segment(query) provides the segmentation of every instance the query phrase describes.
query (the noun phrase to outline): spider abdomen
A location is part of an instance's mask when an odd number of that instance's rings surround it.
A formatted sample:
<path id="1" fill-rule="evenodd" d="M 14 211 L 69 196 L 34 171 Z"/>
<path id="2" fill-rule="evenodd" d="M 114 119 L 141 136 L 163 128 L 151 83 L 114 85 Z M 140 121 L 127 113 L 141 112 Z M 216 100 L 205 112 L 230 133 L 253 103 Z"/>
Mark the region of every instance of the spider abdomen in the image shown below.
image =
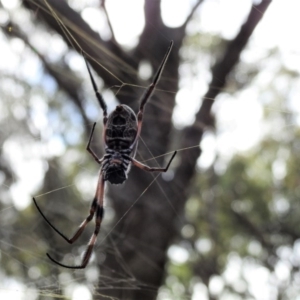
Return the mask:
<path id="1" fill-rule="evenodd" d="M 109 116 L 106 124 L 106 128 L 104 136 L 105 136 L 105 142 L 107 147 L 116 151 L 120 150 L 129 149 L 131 145 L 135 142 L 137 134 L 137 120 L 136 116 L 131 108 L 125 105 L 119 105 Z"/>

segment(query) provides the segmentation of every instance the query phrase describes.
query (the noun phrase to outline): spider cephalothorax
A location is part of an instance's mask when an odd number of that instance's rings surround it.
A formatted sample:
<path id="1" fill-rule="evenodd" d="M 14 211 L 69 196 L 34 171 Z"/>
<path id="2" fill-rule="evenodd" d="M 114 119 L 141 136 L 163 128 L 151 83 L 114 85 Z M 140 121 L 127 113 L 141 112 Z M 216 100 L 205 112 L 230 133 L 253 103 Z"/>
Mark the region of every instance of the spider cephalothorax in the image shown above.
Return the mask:
<path id="1" fill-rule="evenodd" d="M 138 113 L 136 116 L 131 108 L 125 105 L 118 105 L 113 112 L 107 115 L 107 108 L 104 100 L 99 92 L 86 59 L 86 64 L 95 93 L 103 112 L 104 138 L 106 154 L 100 159 L 98 157 L 90 147 L 96 123 L 94 123 L 86 149 L 101 166 L 100 174 L 95 196 L 91 206 L 89 214 L 72 237 L 68 238 L 52 225 L 43 213 L 37 204 L 36 200 L 32 198 L 38 210 L 47 223 L 62 237 L 70 244 L 74 243 L 82 233 L 86 226 L 92 219 L 95 214 L 95 230 L 90 240 L 80 265 L 76 266 L 68 266 L 53 259 L 47 252 L 47 256 L 55 263 L 63 267 L 74 269 L 81 269 L 86 267 L 91 256 L 93 248 L 96 242 L 103 216 L 104 210 L 103 206 L 104 190 L 105 180 L 113 184 L 121 184 L 126 180 L 131 164 L 144 170 L 150 172 L 166 172 L 176 154 L 176 150 L 165 168 L 159 168 L 149 167 L 138 161 L 134 158 L 138 139 L 140 135 L 143 118 L 144 107 L 151 96 L 158 82 L 172 48 L 174 42 L 171 42 L 166 54 L 152 82 L 141 99 Z"/>
<path id="2" fill-rule="evenodd" d="M 108 181 L 112 184 L 121 184 L 127 179 L 127 175 L 130 169 L 130 158 L 128 155 L 115 150 L 109 149 L 108 149 L 107 153 L 108 153 L 105 157 L 103 161 L 101 171 L 103 175 L 104 181 Z"/>

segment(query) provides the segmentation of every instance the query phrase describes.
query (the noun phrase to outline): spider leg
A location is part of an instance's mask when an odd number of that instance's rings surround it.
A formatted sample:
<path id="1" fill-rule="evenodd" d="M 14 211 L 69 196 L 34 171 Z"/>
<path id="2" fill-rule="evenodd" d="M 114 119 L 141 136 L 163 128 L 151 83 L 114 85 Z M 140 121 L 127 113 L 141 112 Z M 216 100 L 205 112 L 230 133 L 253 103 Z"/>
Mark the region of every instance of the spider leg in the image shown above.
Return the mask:
<path id="1" fill-rule="evenodd" d="M 95 94 L 101 107 L 103 111 L 103 121 L 104 125 L 106 124 L 107 120 L 107 106 L 101 94 L 98 90 L 96 83 L 91 71 L 87 60 L 86 57 L 82 51 L 82 54 L 84 58 L 86 64 L 90 77 L 93 87 Z"/>
<path id="2" fill-rule="evenodd" d="M 165 168 L 154 167 L 150 167 L 140 162 L 133 158 L 131 158 L 131 160 L 132 164 L 141 169 L 148 172 L 167 172 L 168 169 L 172 161 L 177 153 L 177 151 L 175 151 L 172 156 L 167 165 Z"/>
<path id="3" fill-rule="evenodd" d="M 36 207 L 41 215 L 51 228 L 57 233 L 65 240 L 70 244 L 73 244 L 79 237 L 82 233 L 88 223 L 90 222 L 94 215 L 97 205 L 97 199 L 95 198 L 92 203 L 90 210 L 90 214 L 86 218 L 81 224 L 78 228 L 74 235 L 70 238 L 69 238 L 56 228 L 46 217 L 38 205 L 34 197 L 33 196 L 33 200 Z"/>
<path id="4" fill-rule="evenodd" d="M 53 262 L 63 267 L 71 269 L 81 269 L 85 268 L 88 263 L 92 253 L 92 251 L 96 242 L 98 234 L 100 230 L 101 223 L 103 218 L 104 210 L 103 206 L 104 190 L 105 181 L 104 180 L 102 174 L 100 174 L 96 192 L 95 198 L 93 202 L 94 208 L 93 214 L 88 216 L 91 218 L 86 222 L 87 219 L 80 225 L 84 227 L 92 218 L 96 208 L 95 221 L 95 227 L 94 232 L 88 244 L 86 252 L 84 254 L 81 264 L 76 266 L 71 266 L 63 264 L 59 262 L 54 259 L 47 253 L 48 258 Z M 80 227 L 79 229 L 73 238 L 77 235 L 80 230 Z M 76 238 L 76 240 L 83 230 L 83 228 Z M 47 221 L 51 226 L 53 228 L 54 228 L 51 224 Z M 83 225 L 85 222 L 87 223 Z"/>
<path id="5" fill-rule="evenodd" d="M 96 121 L 93 125 L 92 130 L 90 134 L 89 140 L 87 145 L 86 149 L 93 157 L 97 163 L 101 164 L 103 161 L 104 157 L 103 156 L 100 160 L 98 157 L 95 153 L 91 148 L 90 146 L 92 139 L 94 131 L 96 125 Z"/>
<path id="6" fill-rule="evenodd" d="M 137 137 L 139 136 L 141 129 L 142 122 L 143 116 L 144 107 L 151 96 L 160 78 L 164 68 L 169 56 L 173 46 L 173 41 L 171 41 L 168 49 L 159 67 L 155 76 L 154 77 L 153 81 L 149 86 L 145 93 L 142 97 L 140 101 L 140 106 L 139 111 L 137 116 L 138 118 L 138 132 Z"/>

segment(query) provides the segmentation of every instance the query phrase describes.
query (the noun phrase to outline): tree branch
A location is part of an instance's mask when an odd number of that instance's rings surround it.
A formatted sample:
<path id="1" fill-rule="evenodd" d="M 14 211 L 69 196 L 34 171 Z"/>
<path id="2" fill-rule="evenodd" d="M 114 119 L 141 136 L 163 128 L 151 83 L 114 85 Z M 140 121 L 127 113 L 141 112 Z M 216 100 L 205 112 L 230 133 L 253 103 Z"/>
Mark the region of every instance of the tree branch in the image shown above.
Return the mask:
<path id="1" fill-rule="evenodd" d="M 187 25 L 192 18 L 197 9 L 203 1 L 204 0 L 197 0 L 199 1 L 195 4 L 190 13 L 187 17 L 186 20 L 182 26 L 184 28 L 186 28 Z"/>
<path id="2" fill-rule="evenodd" d="M 71 70 L 54 65 L 49 63 L 46 59 L 29 41 L 27 37 L 17 25 L 11 22 L 4 27 L 4 31 L 7 35 L 19 38 L 38 56 L 46 70 L 54 79 L 57 83 L 60 88 L 71 98 L 75 105 L 78 109 L 83 119 L 85 125 L 86 135 L 89 136 L 89 127 L 90 121 L 87 116 L 84 110 L 83 105 L 83 100 L 80 96 L 80 85 L 77 84 L 79 80 L 71 80 L 76 76 L 71 76 Z M 70 72 L 69 77 L 65 72 Z M 6 28 L 11 28 L 11 30 L 6 30 Z"/>
<path id="3" fill-rule="evenodd" d="M 105 41 L 82 19 L 81 15 L 70 7 L 66 1 L 56 0 L 47 0 L 48 7 L 43 0 L 37 0 L 33 1 L 27 0 L 23 0 L 23 5 L 27 8 L 35 12 L 36 17 L 39 18 L 42 22 L 46 22 L 48 26 L 62 36 L 70 48 L 73 48 L 80 53 L 84 51 L 87 55 L 90 64 L 97 73 L 105 82 L 106 86 L 110 86 L 120 85 L 125 82 L 135 82 L 138 63 L 135 57 L 132 57 L 120 48 L 113 40 Z M 69 33 L 68 36 L 58 21 L 53 15 L 53 11 L 49 11 L 49 5 L 67 29 Z M 128 104 L 126 96 L 121 93 L 117 95 L 121 102 Z M 126 87 L 131 93 L 135 92 L 131 86 Z"/>
<path id="4" fill-rule="evenodd" d="M 183 139 L 181 147 L 182 149 L 193 147 L 187 151 L 181 152 L 181 165 L 177 168 L 174 180 L 180 187 L 187 187 L 195 172 L 195 168 L 196 162 L 201 152 L 200 148 L 195 148 L 194 146 L 199 144 L 202 138 L 205 126 L 209 126 L 211 122 L 211 108 L 217 96 L 225 86 L 227 77 L 238 61 L 241 53 L 254 30 L 266 11 L 272 0 L 262 0 L 260 4 L 256 5 L 253 5 L 246 21 L 242 26 L 241 29 L 236 38 L 229 42 L 222 59 L 212 68 L 212 80 L 208 90 L 204 97 L 200 109 L 196 115 L 196 119 L 193 125 L 185 129 L 183 133 Z"/>
<path id="5" fill-rule="evenodd" d="M 101 6 L 106 16 L 108 25 L 110 29 L 112 35 L 112 39 L 116 44 L 116 41 L 113 28 L 111 23 L 110 20 L 106 7 L 106 0 L 101 0 Z"/>

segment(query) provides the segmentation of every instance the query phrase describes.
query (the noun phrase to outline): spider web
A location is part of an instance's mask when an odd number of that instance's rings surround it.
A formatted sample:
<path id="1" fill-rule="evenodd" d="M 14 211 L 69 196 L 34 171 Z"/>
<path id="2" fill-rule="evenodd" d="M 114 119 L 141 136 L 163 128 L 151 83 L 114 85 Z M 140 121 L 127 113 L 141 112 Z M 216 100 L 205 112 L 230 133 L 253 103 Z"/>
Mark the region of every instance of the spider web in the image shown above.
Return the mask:
<path id="1" fill-rule="evenodd" d="M 73 245 L 67 245 L 51 231 L 30 203 L 30 194 L 34 192 L 45 213 L 55 225 L 67 235 L 72 234 L 87 214 L 96 186 L 98 167 L 84 151 L 86 142 L 83 121 L 74 104 L 65 104 L 66 95 L 57 89 L 49 76 L 45 75 L 38 81 L 32 77 L 27 81 L 24 74 L 17 72 L 15 64 L 11 70 L 5 70 L 2 75 L 5 80 L 1 89 L 3 95 L 1 125 L 1 151 L 4 158 L 1 162 L 1 167 L 6 173 L 6 178 L 1 188 L 1 204 L 0 208 L 1 224 L 1 258 L 3 269 L 0 273 L 1 283 L 0 290 L 17 299 L 36 299 L 45 297 L 51 299 L 89 299 L 98 295 L 105 295 L 105 290 L 123 288 L 125 283 L 128 289 L 142 289 L 150 293 L 156 290 L 155 286 L 148 285 L 136 279 L 131 270 L 128 262 L 121 256 L 120 247 L 125 244 L 134 245 L 141 241 L 126 240 L 126 229 L 117 226 L 124 218 L 128 218 L 128 213 L 142 201 L 145 193 L 149 193 L 154 185 L 158 184 L 156 174 L 144 188 L 138 197 L 134 198 L 121 218 L 116 219 L 114 210 L 108 195 L 104 199 L 106 212 L 98 239 L 92 259 L 84 271 L 76 271 L 64 270 L 52 264 L 45 255 L 46 252 L 52 253 L 65 261 L 79 263 L 93 229 L 93 224 L 89 225 L 80 239 Z M 69 56 L 69 61 L 81 65 L 80 71 L 84 80 L 84 92 L 87 96 L 84 108 L 90 120 L 96 120 L 101 124 L 101 112 L 95 100 L 82 57 L 72 52 Z M 120 81 L 118 86 L 103 90 L 101 86 L 101 80 L 97 81 L 111 112 L 116 103 L 115 95 L 126 91 L 126 86 L 131 86 L 138 92 L 142 87 L 130 82 Z M 7 47 L 12 55 L 18 56 L 19 61 L 26 65 L 26 60 L 34 61 L 38 64 L 36 56 L 28 47 L 20 46 L 17 40 L 12 40 Z M 110 277 L 102 277 L 100 266 L 108 254 L 114 256 L 119 269 Z M 216 112 L 224 108 L 229 110 L 238 106 L 244 107 L 248 105 L 247 101 L 239 103 L 227 93 L 223 97 L 216 106 Z M 164 200 L 170 210 L 174 210 L 180 227 L 184 227 L 186 223 L 182 216 L 182 212 L 177 212 L 163 188 L 159 188 Z M 48 35 L 42 28 L 35 28 L 36 36 L 42 36 L 43 40 L 53 39 L 64 48 L 62 40 L 57 36 Z M 238 125 L 232 116 L 227 118 L 222 116 L 222 128 L 228 128 L 228 132 L 232 132 Z M 293 116 L 288 108 L 273 108 L 269 105 L 266 112 L 288 116 Z M 209 132 L 203 142 L 203 148 L 211 149 L 211 143 L 217 143 Z M 149 158 L 139 157 L 146 162 L 157 159 L 159 155 L 153 155 L 142 137 L 140 143 L 149 149 Z M 182 64 L 188 79 L 196 71 L 188 69 L 189 61 Z M 296 120 L 292 119 L 289 124 L 282 124 L 281 130 L 299 125 Z M 123 68 L 128 66 L 126 61 L 113 60 L 116 68 Z M 53 60 L 53 46 L 48 52 L 46 44 L 41 50 Z M 222 173 L 223 164 L 231 158 L 224 154 L 224 159 L 219 161 L 219 168 Z M 122 193 L 126 193 L 126 184 L 122 187 L 115 187 Z M 107 72 L 114 77 L 114 68 L 106 68 Z M 153 263 L 150 258 L 144 257 L 145 265 Z M 68 76 L 73 73 L 62 68 L 61 72 Z M 32 31 L 34 24 L 30 23 L 25 30 Z M 160 250 L 154 245 L 146 245 L 156 251 Z M 42 73 L 41 68 L 37 67 L 32 71 Z M 162 290 L 160 296 L 168 295 L 166 291 Z M 65 34 L 72 40 L 72 36 L 66 30 Z M 188 125 L 178 122 L 177 127 Z M 190 151 L 190 149 L 175 149 L 179 151 Z M 135 251 L 136 255 L 143 256 L 143 253 Z M 180 299 L 190 299 L 182 294 Z M 29 111 L 31 106 L 35 107 L 34 112 Z M 205 153 L 205 157 L 214 160 Z M 167 104 L 161 109 L 168 109 Z M 229 146 L 227 153 L 233 149 Z M 210 167 L 204 163 L 200 166 Z M 98 134 L 102 130 L 99 125 Z M 76 82 L 77 78 L 71 78 Z M 175 91 L 165 91 L 171 93 Z"/>
<path id="2" fill-rule="evenodd" d="M 7 188 L 17 185 L 20 180 L 24 176 L 22 168 L 32 168 L 36 162 L 35 169 L 43 169 L 34 172 L 37 178 L 37 184 L 42 185 L 44 191 L 36 196 L 48 216 L 52 215 L 63 220 L 55 225 L 67 234 L 71 233 L 70 227 L 76 228 L 87 212 L 96 186 L 97 166 L 87 167 L 86 158 L 80 159 L 81 152 L 76 150 L 67 150 L 67 155 L 60 156 L 67 148 L 60 142 L 63 127 L 67 129 L 69 120 L 63 114 L 71 116 L 71 122 L 76 122 L 78 115 L 75 108 L 70 105 L 65 107 L 61 104 L 65 95 L 59 92 L 52 93 L 48 86 L 43 96 L 48 99 L 47 104 L 50 108 L 52 128 L 46 129 L 45 124 L 49 121 L 39 120 L 47 108 L 35 93 L 26 97 L 30 101 L 23 100 L 19 113 L 16 106 L 11 105 L 11 111 L 19 114 L 22 121 L 22 112 L 25 116 L 27 112 L 21 111 L 34 103 L 36 109 L 33 113 L 34 122 L 29 129 L 30 133 L 25 132 L 23 137 L 17 136 L 15 142 L 22 145 L 21 149 L 16 148 L 13 140 L 3 147 L 18 159 L 11 164 L 19 164 L 21 170 L 13 170 L 12 174 L 14 177 L 6 184 Z M 94 295 L 100 293 L 102 289 L 121 288 L 127 281 L 128 288 L 135 289 L 143 288 L 150 291 L 154 288 L 138 282 L 133 275 L 119 252 L 119 245 L 116 245 L 111 237 L 115 236 L 120 238 L 123 234 L 115 228 L 120 220 L 116 220 L 112 226 L 114 212 L 107 200 L 106 213 L 95 251 L 97 255 L 97 262 L 101 263 L 107 253 L 114 255 L 120 267 L 126 275 L 115 273 L 114 277 L 108 278 L 102 278 L 103 285 L 98 286 L 99 271 L 95 265 L 95 259 L 94 254 L 87 269 L 82 273 L 72 272 L 68 275 L 60 270 L 49 261 L 45 255 L 48 251 L 55 254 L 68 253 L 71 260 L 76 264 L 84 250 L 92 228 L 87 229 L 81 240 L 82 246 L 66 247 L 62 242 L 56 239 L 33 209 L 29 207 L 25 210 L 30 210 L 31 222 L 23 222 L 22 229 L 13 228 L 7 231 L 7 235 L 11 235 L 14 242 L 20 233 L 24 238 L 22 246 L 2 240 L 1 255 L 2 260 L 8 257 L 16 266 L 25 268 L 29 276 L 25 286 L 8 276 L 3 282 L 9 292 L 16 297 L 23 295 L 32 299 L 39 296 L 58 298 L 69 298 L 73 293 L 73 299 L 78 294 L 88 297 L 84 282 L 92 289 Z M 67 144 L 78 145 L 79 141 L 74 133 L 83 132 L 78 125 L 65 137 Z M 56 269 L 51 277 L 43 278 L 40 269 L 41 264 Z M 111 109 L 116 103 L 112 92 L 103 93 Z M 98 115 L 90 117 L 96 119 L 101 113 L 95 102 L 93 105 L 87 104 L 87 111 L 96 110 Z M 33 260 L 28 264 L 22 262 L 19 253 L 23 253 Z M 14 206 L 10 205 L 1 210 L 2 214 L 15 211 Z M 50 84 L 44 81 L 41 84 L 37 83 L 35 88 L 40 92 L 39 88 Z M 121 82 L 116 93 L 120 93 L 127 83 Z M 20 204 L 16 201 L 15 205 L 22 210 L 29 204 Z M 23 197 L 21 188 L 17 187 L 16 197 Z M 132 204 L 128 211 L 143 197 L 143 192 Z M 111 246 L 105 246 L 103 242 L 107 239 L 111 239 Z M 156 180 L 156 175 L 153 180 L 144 190 L 146 192 Z M 38 160 L 48 158 L 42 165 L 38 165 Z M 86 90 L 91 90 L 90 82 L 86 83 Z M 39 125 L 44 128 L 40 133 L 36 130 Z M 3 223 L 8 226 L 9 222 L 2 218 Z M 62 115 L 56 114 L 56 110 L 63 111 Z M 97 292 L 91 287 L 98 284 Z M 67 169 L 62 171 L 60 163 Z M 52 199 L 57 199 L 59 203 L 54 203 Z M 13 292 L 15 285 L 19 291 Z M 29 189 L 23 192 L 28 195 Z M 20 82 L 20 90 L 24 82 Z M 113 76 L 113 72 L 106 70 Z M 68 261 L 68 254 L 64 257 Z M 28 160 L 27 167 L 24 161 Z M 68 169 L 72 165 L 73 170 Z M 8 270 L 13 267 L 7 266 Z M 66 181 L 71 183 L 65 185 Z M 7 229 L 5 225 L 3 232 Z M 95 96 L 90 95 L 90 99 Z M 55 106 L 55 110 L 50 107 Z M 71 197 L 72 201 L 68 201 Z"/>

